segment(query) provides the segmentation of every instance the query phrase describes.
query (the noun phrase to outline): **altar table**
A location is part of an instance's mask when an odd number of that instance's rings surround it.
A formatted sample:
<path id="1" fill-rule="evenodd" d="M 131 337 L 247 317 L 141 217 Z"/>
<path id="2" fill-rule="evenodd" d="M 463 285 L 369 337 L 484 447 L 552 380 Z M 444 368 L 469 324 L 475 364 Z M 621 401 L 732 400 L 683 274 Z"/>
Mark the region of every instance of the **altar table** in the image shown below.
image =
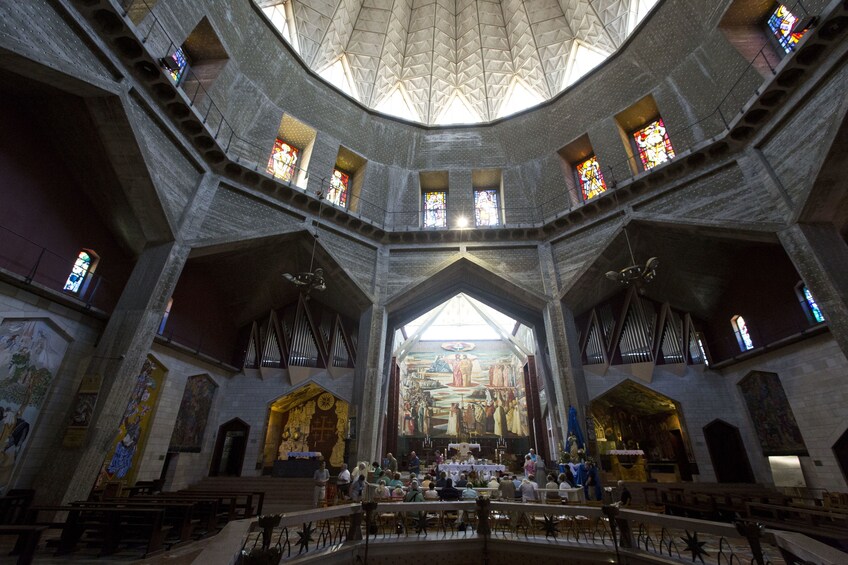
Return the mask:
<path id="1" fill-rule="evenodd" d="M 460 473 L 467 473 L 473 470 L 480 474 L 495 474 L 499 471 L 506 471 L 506 467 L 504 465 L 496 464 L 480 464 L 447 463 L 439 465 L 439 471 L 443 471 L 447 473 L 449 477 L 454 478 L 458 477 Z"/>

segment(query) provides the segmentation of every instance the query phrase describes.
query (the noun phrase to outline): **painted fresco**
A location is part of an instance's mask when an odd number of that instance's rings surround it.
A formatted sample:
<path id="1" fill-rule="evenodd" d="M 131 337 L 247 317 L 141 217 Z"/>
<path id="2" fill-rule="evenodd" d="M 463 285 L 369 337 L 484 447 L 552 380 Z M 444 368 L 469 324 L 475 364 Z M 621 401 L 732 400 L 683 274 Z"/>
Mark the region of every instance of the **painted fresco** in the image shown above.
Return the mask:
<path id="1" fill-rule="evenodd" d="M 463 438 L 486 437 L 524 437 L 528 435 L 527 411 L 523 375 L 523 362 L 501 341 L 457 342 L 427 342 L 421 341 L 400 363 L 399 435 L 403 436 Z"/>
<path id="2" fill-rule="evenodd" d="M 42 406 L 67 349 L 68 341 L 43 320 L 4 320 L 0 325 L 0 494 L 10 486 L 10 480 L 20 460 L 19 456 L 35 426 Z"/>
<path id="3" fill-rule="evenodd" d="M 794 416 L 778 375 L 773 373 L 754 371 L 741 380 L 738 385 L 741 391 L 765 456 L 780 455 L 807 455 L 807 450 L 800 430 Z"/>
<path id="4" fill-rule="evenodd" d="M 205 375 L 190 376 L 187 381 L 169 447 L 169 452 L 200 452 L 202 447 L 203 439 L 217 386 L 213 380 Z"/>
<path id="5" fill-rule="evenodd" d="M 114 446 L 105 460 L 95 486 L 100 486 L 107 481 L 120 481 L 130 485 L 134 482 L 139 460 L 144 448 L 160 391 L 164 382 L 165 370 L 152 356 L 148 356 L 137 378 L 115 439 Z"/>
<path id="6" fill-rule="evenodd" d="M 314 383 L 310 383 L 273 402 L 271 410 L 264 454 L 266 465 L 276 459 L 286 460 L 290 452 L 321 452 L 330 467 L 339 468 L 344 461 L 344 452 L 349 410 L 349 404 Z"/>

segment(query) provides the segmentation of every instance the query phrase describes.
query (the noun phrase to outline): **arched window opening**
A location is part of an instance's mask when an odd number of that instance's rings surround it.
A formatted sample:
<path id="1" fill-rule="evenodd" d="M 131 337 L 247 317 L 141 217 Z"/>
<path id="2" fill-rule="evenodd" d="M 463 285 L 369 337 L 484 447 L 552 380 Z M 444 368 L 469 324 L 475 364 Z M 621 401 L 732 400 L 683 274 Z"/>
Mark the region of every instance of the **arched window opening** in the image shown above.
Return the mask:
<path id="1" fill-rule="evenodd" d="M 741 315 L 737 315 L 730 319 L 738 342 L 742 352 L 753 349 L 754 347 L 747 325 L 744 319 Z"/>
<path id="2" fill-rule="evenodd" d="M 65 284 L 63 290 L 77 294 L 83 294 L 90 279 L 89 275 L 94 273 L 99 258 L 91 249 L 82 249 L 79 253 Z"/>

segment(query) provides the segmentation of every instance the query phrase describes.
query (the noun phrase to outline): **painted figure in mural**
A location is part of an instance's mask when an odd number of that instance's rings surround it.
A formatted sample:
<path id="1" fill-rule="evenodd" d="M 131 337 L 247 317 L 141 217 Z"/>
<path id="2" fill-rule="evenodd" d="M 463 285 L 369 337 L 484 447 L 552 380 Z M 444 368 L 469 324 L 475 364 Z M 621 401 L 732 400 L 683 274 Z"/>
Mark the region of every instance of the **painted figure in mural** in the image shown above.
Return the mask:
<path id="1" fill-rule="evenodd" d="M 438 355 L 434 361 L 427 370 L 427 372 L 442 373 L 453 373 L 453 370 L 449 364 L 447 363 L 442 355 Z"/>
<path id="2" fill-rule="evenodd" d="M 111 474 L 116 478 L 123 478 L 128 473 L 132 466 L 132 462 L 141 433 L 140 417 L 126 422 L 126 433 L 117 446 L 115 453 L 106 471 Z"/>
<path id="3" fill-rule="evenodd" d="M 459 432 L 460 409 L 457 403 L 452 403 L 450 407 L 448 421 L 447 431 L 447 435 L 452 436 L 457 436 Z"/>
<path id="4" fill-rule="evenodd" d="M 503 406 L 503 402 L 499 397 L 496 403 L 495 410 L 493 415 L 494 419 L 494 432 L 497 436 L 502 437 L 505 435 L 505 431 L 507 431 L 507 425 L 506 415 Z"/>
<path id="5" fill-rule="evenodd" d="M 462 359 L 460 362 L 459 366 L 462 377 L 462 387 L 472 387 L 471 376 L 473 368 L 473 364 L 471 360 L 466 355 L 462 355 Z"/>
<path id="6" fill-rule="evenodd" d="M 463 386 L 463 378 L 461 366 L 461 358 L 459 354 L 456 354 L 455 357 L 453 369 L 453 386 L 459 387 Z"/>

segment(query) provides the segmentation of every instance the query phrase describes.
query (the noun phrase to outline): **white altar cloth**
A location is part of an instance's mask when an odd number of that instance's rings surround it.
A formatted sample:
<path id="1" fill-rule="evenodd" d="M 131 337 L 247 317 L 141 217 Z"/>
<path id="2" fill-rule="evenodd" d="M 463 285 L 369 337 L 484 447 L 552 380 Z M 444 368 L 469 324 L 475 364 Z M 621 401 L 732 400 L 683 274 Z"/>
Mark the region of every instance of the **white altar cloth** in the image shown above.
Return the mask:
<path id="1" fill-rule="evenodd" d="M 452 478 L 456 478 L 462 473 L 467 473 L 473 470 L 480 474 L 493 474 L 499 471 L 505 471 L 506 469 L 505 465 L 493 464 L 474 464 L 452 463 L 446 463 L 439 466 L 439 471 L 444 471 Z"/>

